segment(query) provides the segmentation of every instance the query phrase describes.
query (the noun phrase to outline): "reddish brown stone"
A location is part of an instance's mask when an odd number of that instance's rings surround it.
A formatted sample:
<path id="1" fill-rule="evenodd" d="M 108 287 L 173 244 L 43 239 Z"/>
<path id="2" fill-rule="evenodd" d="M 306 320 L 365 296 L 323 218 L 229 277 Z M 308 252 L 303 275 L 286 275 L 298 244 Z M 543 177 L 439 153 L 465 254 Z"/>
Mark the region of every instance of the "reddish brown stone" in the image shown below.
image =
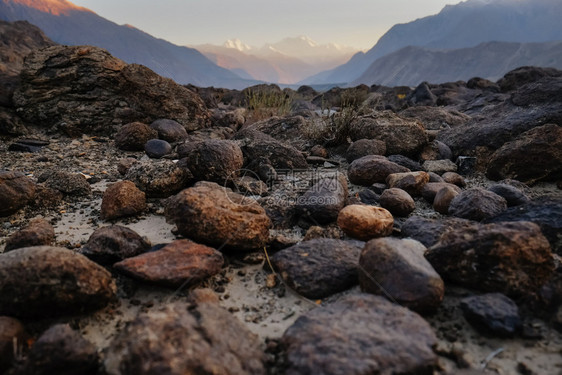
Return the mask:
<path id="1" fill-rule="evenodd" d="M 130 181 L 120 181 L 109 186 L 104 193 L 101 206 L 101 216 L 104 221 L 126 216 L 132 216 L 142 213 L 146 208 L 146 198 L 145 193 L 138 189 L 134 183 Z"/>
<path id="2" fill-rule="evenodd" d="M 44 219 L 40 218 L 31 221 L 26 227 L 10 236 L 6 242 L 5 251 L 13 250 L 19 248 L 45 245 L 49 245 L 54 241 L 55 237 L 54 229 L 51 224 Z"/>
<path id="3" fill-rule="evenodd" d="M 394 221 L 392 214 L 384 208 L 372 206 L 360 205 L 349 205 L 342 209 L 338 216 L 337 222 L 341 229 L 349 236 L 362 240 L 369 240 L 373 238 L 387 236 L 392 233 Z"/>

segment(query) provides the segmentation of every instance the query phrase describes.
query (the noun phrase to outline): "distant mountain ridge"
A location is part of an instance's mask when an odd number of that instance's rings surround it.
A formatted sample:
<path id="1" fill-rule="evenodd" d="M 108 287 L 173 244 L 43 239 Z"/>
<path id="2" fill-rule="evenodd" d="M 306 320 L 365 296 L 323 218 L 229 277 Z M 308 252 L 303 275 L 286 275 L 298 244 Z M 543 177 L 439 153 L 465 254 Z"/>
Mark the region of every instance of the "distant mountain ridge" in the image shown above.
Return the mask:
<path id="1" fill-rule="evenodd" d="M 439 50 L 410 46 L 384 56 L 378 59 L 358 78 L 348 85 L 355 86 L 359 84 L 393 86 L 415 86 L 424 81 L 437 84 L 462 80 L 466 81 L 474 77 L 480 77 L 495 81 L 502 77 L 505 73 L 522 66 L 530 66 L 551 67 L 562 69 L 562 41 L 558 42 L 530 43 L 494 42 L 483 43 L 475 47 L 450 50 Z"/>
<path id="2" fill-rule="evenodd" d="M 300 82 L 306 84 L 354 82 L 379 58 L 408 46 L 414 46 L 427 48 L 454 49 L 473 47 L 482 43 L 494 41 L 527 43 L 534 42 L 546 42 L 562 40 L 562 0 L 468 0 L 455 5 L 447 5 L 439 14 L 426 17 L 404 24 L 397 24 L 381 37 L 374 47 L 367 52 L 355 54 L 349 62 L 334 69 L 317 74 Z"/>
<path id="3" fill-rule="evenodd" d="M 86 8 L 79 7 L 65 0 L 0 0 L 0 20 L 9 21 L 25 20 L 41 28 L 48 37 L 57 43 L 69 45 L 93 45 L 106 49 L 115 56 L 129 63 L 138 63 L 148 67 L 160 75 L 171 78 L 181 84 L 189 83 L 200 86 L 217 86 L 231 88 L 242 88 L 258 82 L 245 80 L 227 69 L 218 66 L 195 49 L 178 46 L 164 40 L 156 38 L 144 32 L 129 25 L 118 25 L 99 16 Z"/>
<path id="4" fill-rule="evenodd" d="M 209 44 L 192 46 L 218 65 L 236 72 L 239 76 L 275 83 L 292 84 L 323 70 L 335 67 L 348 61 L 357 50 L 353 48 L 331 44 L 320 44 L 305 36 L 299 36 L 291 38 L 286 38 L 276 43 L 268 43 L 260 47 L 254 47 L 247 44 L 238 39 L 232 39 L 225 42 L 222 46 L 218 46 Z"/>

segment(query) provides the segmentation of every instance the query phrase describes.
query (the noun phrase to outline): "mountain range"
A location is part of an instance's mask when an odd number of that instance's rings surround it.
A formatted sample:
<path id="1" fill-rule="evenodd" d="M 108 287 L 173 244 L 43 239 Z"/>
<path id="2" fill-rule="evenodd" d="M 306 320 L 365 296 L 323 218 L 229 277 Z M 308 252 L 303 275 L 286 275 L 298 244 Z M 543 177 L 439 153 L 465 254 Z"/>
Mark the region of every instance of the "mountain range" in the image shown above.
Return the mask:
<path id="1" fill-rule="evenodd" d="M 291 38 L 286 38 L 276 43 L 268 43 L 261 47 L 252 47 L 237 39 L 229 40 L 220 46 L 208 44 L 193 46 L 217 65 L 232 70 L 242 77 L 276 83 L 293 84 L 321 71 L 334 68 L 346 62 L 358 51 L 354 48 L 341 46 L 334 44 L 319 44 L 304 35 Z"/>
<path id="2" fill-rule="evenodd" d="M 397 24 L 381 37 L 374 47 L 365 53 L 360 52 L 356 54 L 346 63 L 334 69 L 323 72 L 299 82 L 303 84 L 317 84 L 359 82 L 359 78 L 377 59 L 408 46 L 436 49 L 460 49 L 474 47 L 480 44 L 493 41 L 526 43 L 558 41 L 562 41 L 562 1 L 558 0 L 468 0 L 455 5 L 446 5 L 440 13 L 403 24 Z M 407 58 L 410 64 L 416 64 L 416 58 L 420 51 L 416 49 L 411 49 L 415 54 L 409 57 L 402 53 L 402 58 Z M 394 67 L 386 68 L 391 71 Z M 455 68 L 453 65 L 446 68 Z M 467 75 L 464 79 L 471 78 Z"/>
<path id="3" fill-rule="evenodd" d="M 56 43 L 68 45 L 93 45 L 106 49 L 112 54 L 128 63 L 138 63 L 146 66 L 161 75 L 172 79 L 181 84 L 189 83 L 200 86 L 217 86 L 229 88 L 242 88 L 258 82 L 243 79 L 230 70 L 217 66 L 197 50 L 190 48 L 175 45 L 162 39 L 156 38 L 140 30 L 129 25 L 118 25 L 104 18 L 85 8 L 79 7 L 66 0 L 0 0 L 0 20 L 9 21 L 25 20 L 39 27 L 51 39 Z"/>

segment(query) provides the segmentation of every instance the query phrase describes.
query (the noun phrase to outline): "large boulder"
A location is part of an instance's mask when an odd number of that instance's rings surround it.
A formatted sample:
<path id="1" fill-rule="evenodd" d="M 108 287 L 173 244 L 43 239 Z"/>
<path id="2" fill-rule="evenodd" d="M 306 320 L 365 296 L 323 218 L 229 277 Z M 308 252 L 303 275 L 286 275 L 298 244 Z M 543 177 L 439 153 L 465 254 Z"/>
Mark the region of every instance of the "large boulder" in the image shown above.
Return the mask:
<path id="1" fill-rule="evenodd" d="M 390 161 L 383 156 L 373 155 L 368 155 L 355 160 L 351 163 L 348 169 L 348 176 L 351 183 L 367 186 L 377 183 L 384 183 L 389 175 L 397 173 L 411 172 L 408 168 L 399 165 Z"/>
<path id="2" fill-rule="evenodd" d="M 115 298 L 116 286 L 109 272 L 80 254 L 66 249 L 44 246 L 17 249 L 4 254 L 0 254 L 0 314 L 4 314 L 17 317 L 36 317 L 57 316 L 81 313 L 102 308 Z"/>
<path id="3" fill-rule="evenodd" d="M 458 229 L 452 229 L 446 232 L 440 237 L 439 242 L 429 249 L 425 256 L 437 271 L 445 279 L 469 287 L 488 292 L 498 292 L 514 296 L 534 294 L 552 277 L 554 270 L 554 261 L 549 243 L 536 224 L 528 222 L 506 222 L 494 224 L 468 224 Z"/>
<path id="4" fill-rule="evenodd" d="M 168 199 L 166 206 L 165 214 L 167 221 L 176 225 L 179 233 L 186 237 L 212 246 L 232 248 L 246 250 L 260 248 L 264 246 L 268 239 L 271 222 L 265 211 L 256 201 L 233 192 L 214 183 L 204 182 L 187 189 Z"/>
<path id="5" fill-rule="evenodd" d="M 0 171 L 0 200 L 2 203 L 0 206 L 0 216 L 9 216 L 25 206 L 33 200 L 35 195 L 36 189 L 35 183 L 21 172 L 17 171 Z"/>
<path id="6" fill-rule="evenodd" d="M 493 154 L 487 168 L 486 173 L 489 178 L 494 180 L 509 179 L 515 179 L 527 183 L 532 183 L 543 180 L 551 180 L 555 181 L 562 178 L 562 127 L 554 124 L 549 124 L 537 127 L 522 134 L 513 141 L 506 143 Z"/>
<path id="7" fill-rule="evenodd" d="M 258 338 L 253 334 L 240 322 L 227 311 L 212 303 L 200 303 L 196 305 L 187 305 L 178 303 L 167 304 L 160 309 L 153 309 L 138 316 L 124 328 L 107 349 L 105 360 L 105 371 L 111 375 L 137 374 L 141 375 L 158 374 L 178 375 L 189 374 L 260 375 L 265 374 L 264 363 L 265 358 Z"/>
<path id="8" fill-rule="evenodd" d="M 428 137 L 422 124 L 415 120 L 402 118 L 390 111 L 383 111 L 360 117 L 350 123 L 350 133 L 352 140 L 367 139 L 377 139 L 385 142 L 386 146 L 386 150 L 388 154 L 399 154 L 407 156 L 414 156 L 418 154 L 428 142 Z"/>
<path id="9" fill-rule="evenodd" d="M 238 145 L 235 141 L 227 140 L 208 140 L 195 144 L 193 148 L 187 155 L 186 164 L 189 169 L 197 180 L 202 180 L 216 182 L 223 185 L 228 179 L 232 180 L 239 176 L 242 167 L 244 163 L 243 153 Z"/>
<path id="10" fill-rule="evenodd" d="M 34 50 L 26 59 L 21 76 L 21 85 L 14 94 L 14 103 L 25 120 L 36 125 L 49 128 L 57 126 L 71 133 L 84 132 L 106 134 L 113 131 L 113 126 L 138 121 L 148 123 L 159 118 L 168 118 L 178 121 L 188 130 L 195 130 L 208 125 L 209 114 L 203 102 L 197 94 L 169 79 L 163 78 L 144 66 L 126 63 L 110 55 L 105 49 L 89 46 L 54 46 L 43 49 Z"/>
<path id="11" fill-rule="evenodd" d="M 271 262 L 286 283 L 298 293 L 308 298 L 315 299 L 321 299 L 356 285 L 358 276 L 357 268 L 361 249 L 364 243 L 359 241 L 346 241 L 335 239 L 324 239 L 304 241 L 275 253 L 271 258 Z"/>
<path id="12" fill-rule="evenodd" d="M 396 302 L 417 312 L 435 311 L 443 299 L 445 287 L 442 279 L 424 257 L 426 247 L 419 242 L 411 239 L 400 239 L 388 237 L 370 240 L 362 250 L 360 260 L 359 282 L 363 291 L 370 293 L 384 296 L 390 300 Z"/>
<path id="13" fill-rule="evenodd" d="M 404 307 L 392 303 L 381 297 L 363 294 L 345 297 L 330 305 L 315 309 L 300 317 L 294 323 L 283 335 L 282 342 L 286 348 L 288 364 L 287 374 L 357 375 L 378 374 L 430 374 L 437 363 L 437 357 L 432 348 L 438 342 L 429 324 L 417 314 Z"/>

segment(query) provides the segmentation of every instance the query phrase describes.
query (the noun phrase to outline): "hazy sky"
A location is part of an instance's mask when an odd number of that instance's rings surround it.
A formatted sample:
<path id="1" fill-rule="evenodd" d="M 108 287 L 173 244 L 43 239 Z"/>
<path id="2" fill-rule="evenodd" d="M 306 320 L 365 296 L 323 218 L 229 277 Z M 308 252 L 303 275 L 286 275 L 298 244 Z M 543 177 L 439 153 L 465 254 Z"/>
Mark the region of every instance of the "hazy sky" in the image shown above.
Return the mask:
<path id="1" fill-rule="evenodd" d="M 364 49 L 368 49 L 374 45 L 380 36 L 396 23 L 405 23 L 421 17 L 438 13 L 446 4 L 456 4 L 461 0 L 274 0 L 79 0 L 69 0 L 75 4 L 89 8 L 104 17 L 119 24 L 128 23 L 153 35 L 181 45 L 194 45 L 207 43 L 220 44 L 229 39 L 238 38 L 249 45 L 260 46 L 267 42 L 275 42 L 283 38 L 305 35 L 320 43 L 332 42 Z"/>

